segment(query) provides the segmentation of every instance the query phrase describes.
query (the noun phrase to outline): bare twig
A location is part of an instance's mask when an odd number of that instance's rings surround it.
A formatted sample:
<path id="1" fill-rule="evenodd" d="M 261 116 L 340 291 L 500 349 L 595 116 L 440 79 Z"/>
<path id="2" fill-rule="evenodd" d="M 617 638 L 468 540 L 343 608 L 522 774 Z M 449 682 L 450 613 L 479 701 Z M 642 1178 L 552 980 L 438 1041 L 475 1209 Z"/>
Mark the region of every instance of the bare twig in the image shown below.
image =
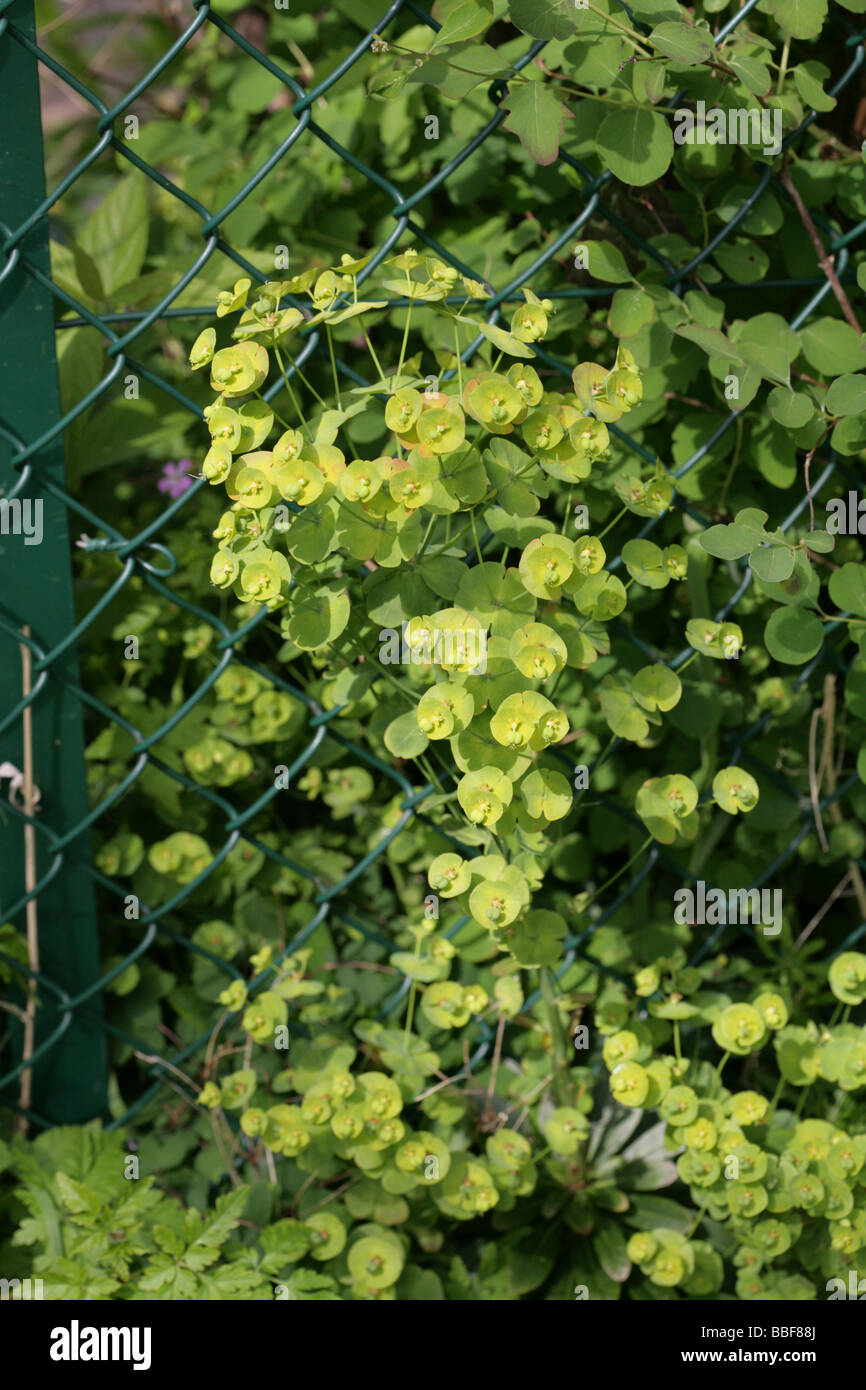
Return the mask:
<path id="1" fill-rule="evenodd" d="M 174 1031 L 162 1022 L 157 1023 L 158 1030 L 174 1045 L 181 1049 L 183 1048 L 183 1042 Z"/>
<path id="2" fill-rule="evenodd" d="M 321 964 L 309 973 L 313 975 L 322 970 L 353 969 L 368 970 L 389 975 L 396 975 L 400 973 L 395 967 L 382 965 L 382 963 L 362 961 L 329 961 Z"/>
<path id="3" fill-rule="evenodd" d="M 348 1189 L 358 1184 L 362 1179 L 360 1175 L 352 1178 L 341 1187 L 337 1189 L 321 1201 L 309 1209 L 308 1215 L 331 1202 L 341 1195 Z"/>
<path id="4" fill-rule="evenodd" d="M 833 755 L 834 749 L 836 701 L 835 676 L 829 673 L 824 680 L 824 696 L 821 708 L 814 712 L 810 729 L 810 784 L 812 788 L 812 805 L 816 807 L 815 795 L 823 790 L 831 798 L 836 790 L 837 776 Z M 861 920 L 866 920 L 866 884 L 855 858 L 848 858 L 847 867 L 859 908 Z M 817 724 L 817 717 L 823 719 L 825 732 L 820 762 L 815 771 L 814 765 L 814 730 Z M 829 807 L 829 814 L 835 825 L 843 822 L 843 814 L 837 802 L 833 801 Z M 821 826 L 819 833 L 825 853 L 829 848 Z M 820 825 L 820 815 L 816 819 L 816 825 Z"/>
<path id="5" fill-rule="evenodd" d="M 320 1174 L 322 1170 L 314 1170 L 302 1184 L 297 1193 L 292 1204 L 293 1208 L 296 1212 L 299 1210 L 299 1204 L 302 1196 Z"/>
<path id="6" fill-rule="evenodd" d="M 696 398 L 691 397 L 679 394 L 673 391 L 667 391 L 663 393 L 664 400 L 676 400 L 708 412 L 722 415 L 727 413 Z"/>
<path id="7" fill-rule="evenodd" d="M 219 1108 L 210 1110 L 210 1120 L 215 1140 L 225 1167 L 233 1187 L 240 1188 L 242 1184 L 237 1172 L 231 1155 L 226 1148 L 219 1126 Z"/>
<path id="8" fill-rule="evenodd" d="M 816 736 L 817 726 L 823 712 L 823 707 L 817 706 L 812 713 L 810 724 L 808 748 L 809 754 L 809 768 L 810 798 L 817 832 L 821 848 L 825 853 L 829 851 L 829 846 L 824 827 L 820 807 L 820 782 L 816 765 Z"/>
<path id="9" fill-rule="evenodd" d="M 211 1075 L 211 1069 L 215 1064 L 214 1053 L 216 1044 L 216 1040 L 222 1027 L 232 1011 L 226 1008 L 219 1018 L 209 1040 L 202 1070 L 202 1075 L 205 1081 L 209 1080 Z"/>
<path id="10" fill-rule="evenodd" d="M 515 1102 L 505 1108 L 507 1113 L 515 1110 L 524 1102 L 524 1107 L 520 1115 L 511 1127 L 518 1132 L 528 1116 L 532 1102 L 543 1089 L 554 1080 L 555 1072 L 551 1072 L 520 1101 Z"/>
<path id="11" fill-rule="evenodd" d="M 276 1187 L 278 1182 L 273 1153 L 272 1150 L 265 1145 L 264 1147 L 265 1159 L 270 1183 Z"/>
<path id="12" fill-rule="evenodd" d="M 188 1075 L 172 1064 L 155 1054 L 148 1053 L 135 1049 L 133 1055 L 145 1062 L 172 1071 L 188 1085 L 192 1091 L 198 1093 L 202 1088 Z"/>
<path id="13" fill-rule="evenodd" d="M 442 1080 L 433 1086 L 423 1091 L 413 1098 L 413 1104 L 419 1103 L 431 1095 L 448 1085 L 454 1084 L 461 1079 L 461 1075 L 459 1074 L 452 1077 L 444 1076 Z M 442 1075 L 440 1072 L 436 1074 Z"/>
<path id="14" fill-rule="evenodd" d="M 852 877 L 849 869 L 828 897 L 826 901 L 800 934 L 794 944 L 794 950 L 798 951 L 827 913 L 832 905 L 843 892 Z"/>
<path id="15" fill-rule="evenodd" d="M 0 1010 L 6 1011 L 15 1017 L 23 1024 L 26 1022 L 26 1014 L 25 1010 L 11 1003 L 0 1000 Z"/>
<path id="16" fill-rule="evenodd" d="M 806 207 L 792 180 L 786 159 L 780 174 L 781 181 L 791 198 L 815 250 L 818 263 L 829 281 L 846 320 L 859 335 L 862 331 L 847 296 Z"/>
<path id="17" fill-rule="evenodd" d="M 825 738 L 818 770 L 819 785 L 829 798 L 836 792 L 837 775 L 834 763 L 834 748 L 836 736 L 836 677 L 832 673 L 826 675 L 824 682 L 824 698 L 821 712 L 825 723 Z M 852 879 L 864 916 L 866 916 L 866 895 L 863 888 L 862 878 L 854 860 L 849 860 L 849 867 L 852 873 Z M 829 812 L 834 824 L 840 824 L 844 818 L 837 802 L 833 801 L 829 808 Z"/>
<path id="18" fill-rule="evenodd" d="M 491 1073 L 486 1100 L 486 1109 L 488 1113 L 492 1112 L 493 1099 L 501 1056 L 503 1036 L 507 1018 L 502 1014 L 499 1020 L 495 1042 Z"/>
<path id="19" fill-rule="evenodd" d="M 815 527 L 814 505 L 814 501 L 811 489 L 810 474 L 811 464 L 815 454 L 826 436 L 826 430 L 824 434 L 808 453 L 804 462 L 804 477 L 805 487 L 809 503 L 810 515 L 810 530 L 814 531 Z"/>

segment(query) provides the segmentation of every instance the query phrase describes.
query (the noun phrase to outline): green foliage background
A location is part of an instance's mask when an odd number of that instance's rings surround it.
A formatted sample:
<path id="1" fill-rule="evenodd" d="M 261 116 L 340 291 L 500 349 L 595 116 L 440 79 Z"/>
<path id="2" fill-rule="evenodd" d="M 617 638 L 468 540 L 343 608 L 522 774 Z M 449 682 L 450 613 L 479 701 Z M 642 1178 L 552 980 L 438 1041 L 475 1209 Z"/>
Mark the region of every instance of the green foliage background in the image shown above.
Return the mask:
<path id="1" fill-rule="evenodd" d="M 359 277 L 376 301 L 388 253 L 429 252 L 420 287 L 450 263 L 470 298 L 413 313 L 411 355 L 402 354 L 411 296 L 388 284 L 362 321 L 394 391 L 434 373 L 457 399 L 455 344 L 473 370 L 493 370 L 524 285 L 552 306 L 530 352 L 552 411 L 581 395 L 574 367 L 631 359 L 641 389 L 590 469 L 551 470 L 523 431 L 538 466 L 526 483 L 485 457 L 490 497 L 457 497 L 478 531 L 456 540 L 434 512 L 430 536 L 451 566 L 416 566 L 408 545 L 385 597 L 357 573 L 366 556 L 351 539 L 297 567 L 285 614 L 209 588 L 219 498 L 200 482 L 158 527 L 177 567 L 164 586 L 139 570 L 88 627 L 80 648 L 84 685 L 101 703 L 87 754 L 92 798 L 99 805 L 129 771 L 134 729 L 160 738 L 131 791 L 100 819 L 96 865 L 105 880 L 103 939 L 112 1040 L 112 1125 L 8 1143 L 4 1269 L 41 1272 L 59 1297 L 522 1298 L 823 1298 L 832 1278 L 866 1274 L 863 996 L 863 652 L 866 584 L 859 537 L 827 534 L 827 500 L 859 490 L 865 438 L 861 224 L 866 216 L 858 4 L 635 5 L 466 0 L 433 9 L 439 35 L 402 10 L 374 51 L 359 25 L 381 19 L 371 1 L 323 10 L 217 7 L 131 106 L 138 137 L 88 166 L 53 210 L 53 276 L 79 307 L 57 333 L 70 493 L 124 537 L 159 523 L 166 505 L 155 484 L 166 459 L 203 459 L 201 411 L 213 397 L 186 357 L 218 299 L 241 276 L 273 280 L 276 248 L 289 249 L 288 278 L 377 252 Z M 406 674 L 402 696 L 358 668 L 376 654 L 375 630 L 442 608 L 483 564 L 495 605 L 558 628 L 556 605 L 534 613 L 528 544 L 551 531 L 581 545 L 570 523 L 582 504 L 605 545 L 606 589 L 629 577 L 625 603 L 576 608 L 585 626 L 556 695 L 590 783 L 562 813 L 543 816 L 532 802 L 504 834 L 514 893 L 533 892 L 522 952 L 503 952 L 476 912 L 430 926 L 423 909 L 442 850 L 502 850 L 417 760 L 417 724 L 392 728 L 421 689 Z M 45 47 L 111 104 L 193 19 L 145 16 L 101 60 L 73 20 L 48 28 Z M 781 934 L 672 921 L 673 891 L 699 877 L 722 888 L 784 884 Z M 779 111 L 786 147 L 776 157 L 729 144 L 675 145 L 672 112 L 697 103 Z M 290 343 L 311 390 L 291 376 L 305 406 L 335 405 L 327 335 Z M 138 400 L 105 383 L 111 353 L 88 313 L 121 332 L 137 321 Z M 63 118 L 47 142 L 49 187 L 93 148 L 93 117 Z M 344 459 L 382 455 L 381 401 L 338 421 Z M 375 383 L 357 321 L 329 322 L 341 382 Z M 77 553 L 80 613 L 88 614 L 116 574 L 111 554 L 92 545 Z M 153 323 L 146 319 L 202 256 L 201 220 L 244 194 L 219 226 L 219 244 Z M 125 893 L 149 905 L 155 928 L 122 917 Z M 300 85 L 283 82 L 237 45 L 236 32 Z M 126 1178 L 120 1126 L 142 1164 L 138 1183 Z M 300 761 L 288 790 L 271 796 L 274 767 Z M 264 1043 L 284 1023 L 292 1035 L 287 1058 Z M 345 590 L 348 614 L 337 632 L 331 602 Z M 120 662 L 127 636 L 139 637 L 141 660 Z M 302 618 L 325 603 L 326 636 Z M 275 382 L 274 409 L 291 411 L 290 392 Z M 233 632 L 228 665 L 213 618 Z M 348 65 L 311 103 L 301 95 Z"/>

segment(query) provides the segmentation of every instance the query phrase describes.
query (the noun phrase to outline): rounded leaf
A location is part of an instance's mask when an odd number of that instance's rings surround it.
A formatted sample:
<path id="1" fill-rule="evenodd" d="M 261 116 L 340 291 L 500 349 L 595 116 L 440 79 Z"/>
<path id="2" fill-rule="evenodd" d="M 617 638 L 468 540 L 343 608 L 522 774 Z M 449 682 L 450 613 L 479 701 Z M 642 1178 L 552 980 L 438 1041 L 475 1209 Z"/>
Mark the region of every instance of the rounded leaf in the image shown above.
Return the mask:
<path id="1" fill-rule="evenodd" d="M 471 871 L 470 864 L 455 853 L 445 853 L 435 857 L 428 870 L 428 883 L 441 897 L 453 897 L 458 895 L 469 887 L 471 882 Z"/>
<path id="2" fill-rule="evenodd" d="M 721 809 L 731 815 L 752 810 L 757 804 L 759 796 L 759 786 L 755 779 L 744 769 L 732 766 L 720 770 L 714 778 L 712 786 L 714 800 Z"/>
<path id="3" fill-rule="evenodd" d="M 866 997 L 866 954 L 854 951 L 840 953 L 831 963 L 828 972 L 828 982 L 835 997 L 842 1002 L 849 1005 L 861 1004 Z"/>
<path id="4" fill-rule="evenodd" d="M 632 186 L 644 186 L 660 179 L 669 167 L 674 153 L 673 138 L 669 122 L 658 112 L 625 105 L 620 109 L 612 110 L 601 123 L 595 137 L 596 149 L 603 167 L 609 169 L 612 174 L 623 183 Z"/>

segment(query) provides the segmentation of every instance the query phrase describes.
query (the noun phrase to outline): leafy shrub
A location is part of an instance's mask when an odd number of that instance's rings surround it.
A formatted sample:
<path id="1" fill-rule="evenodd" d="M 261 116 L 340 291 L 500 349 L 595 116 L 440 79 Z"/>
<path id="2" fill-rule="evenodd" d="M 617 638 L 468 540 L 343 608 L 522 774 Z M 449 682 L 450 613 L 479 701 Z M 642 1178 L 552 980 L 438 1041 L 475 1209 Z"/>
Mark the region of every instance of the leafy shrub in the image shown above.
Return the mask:
<path id="1" fill-rule="evenodd" d="M 210 444 L 201 448 L 177 417 L 156 435 L 152 400 L 123 438 L 97 403 L 74 439 L 80 475 L 132 452 L 197 454 L 202 478 L 166 531 L 187 611 L 136 576 L 92 629 L 95 640 L 139 636 L 145 659 L 128 663 L 120 690 L 96 642 L 84 665 L 95 693 L 158 744 L 97 852 L 100 871 L 164 917 L 169 931 L 109 983 L 114 1120 L 159 1075 L 181 1094 L 147 1100 L 121 1138 L 89 1129 L 9 1146 L 11 1261 L 28 1247 L 57 1296 L 468 1299 L 820 1298 L 851 1271 L 866 1277 L 863 1013 L 865 958 L 855 947 L 864 918 L 862 680 L 866 566 L 830 501 L 863 457 L 864 348 L 855 312 L 865 272 L 843 235 L 864 217 L 863 165 L 840 77 L 839 7 L 761 5 L 729 29 L 716 6 L 632 5 L 633 17 L 512 2 L 438 7 L 439 37 L 412 23 L 364 60 L 363 77 L 328 96 L 365 157 L 406 188 L 435 172 L 419 130 L 431 103 L 448 131 L 436 155 L 451 160 L 499 105 L 508 133 L 445 183 L 420 243 L 381 253 L 393 225 L 389 199 L 328 154 L 228 224 L 244 244 L 240 275 L 215 258 L 178 304 L 217 300 L 213 326 L 155 331 L 146 348 L 203 409 Z M 205 52 L 193 59 L 201 99 L 182 120 L 236 151 L 239 183 L 295 122 L 246 87 L 225 112 Z M 777 113 L 788 148 L 776 155 L 722 142 L 676 144 L 671 120 L 697 104 Z M 109 211 L 135 222 L 135 175 L 102 211 L 75 214 L 84 246 L 57 259 L 76 297 L 98 311 L 125 282 L 96 285 L 86 260 Z M 771 923 L 677 910 L 682 885 L 707 880 L 724 897 L 767 883 L 783 900 Z M 137 278 L 183 265 L 183 230 L 161 204 L 138 251 L 127 301 L 153 303 Z M 144 126 L 144 156 L 179 165 L 210 205 L 226 201 L 223 170 L 178 149 L 173 121 Z M 111 725 L 87 750 L 94 800 L 118 788 L 136 744 L 127 728 Z M 274 280 L 270 250 L 296 209 L 306 231 L 286 279 Z M 61 371 L 105 366 L 92 330 L 72 329 Z M 108 969 L 142 941 L 113 905 L 104 933 Z M 318 67 L 343 17 L 294 33 Z M 104 576 L 104 556 L 81 556 L 82 596 Z M 160 1069 L 167 1030 L 196 1060 Z M 562 197 L 562 180 L 597 200 L 585 218 Z M 156 521 L 159 499 L 137 496 L 136 528 Z M 540 67 L 518 33 L 547 42 Z M 131 501 L 126 479 L 110 503 L 112 517 Z M 123 1177 L 130 1154 L 143 1162 L 139 1185 Z M 241 631 L 228 665 L 219 640 Z"/>

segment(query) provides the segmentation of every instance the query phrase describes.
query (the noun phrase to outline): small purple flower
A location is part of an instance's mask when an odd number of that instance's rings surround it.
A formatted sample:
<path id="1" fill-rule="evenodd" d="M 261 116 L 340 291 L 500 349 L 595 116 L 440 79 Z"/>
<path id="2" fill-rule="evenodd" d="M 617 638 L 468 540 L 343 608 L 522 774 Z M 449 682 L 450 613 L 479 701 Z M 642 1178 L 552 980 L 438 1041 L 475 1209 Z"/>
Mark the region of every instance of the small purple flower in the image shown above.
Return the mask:
<path id="1" fill-rule="evenodd" d="M 186 471 L 194 467 L 192 460 L 188 459 L 183 459 L 177 462 L 166 463 L 161 470 L 162 476 L 157 485 L 159 491 L 170 495 L 172 499 L 178 498 L 193 485 L 193 480 Z"/>

